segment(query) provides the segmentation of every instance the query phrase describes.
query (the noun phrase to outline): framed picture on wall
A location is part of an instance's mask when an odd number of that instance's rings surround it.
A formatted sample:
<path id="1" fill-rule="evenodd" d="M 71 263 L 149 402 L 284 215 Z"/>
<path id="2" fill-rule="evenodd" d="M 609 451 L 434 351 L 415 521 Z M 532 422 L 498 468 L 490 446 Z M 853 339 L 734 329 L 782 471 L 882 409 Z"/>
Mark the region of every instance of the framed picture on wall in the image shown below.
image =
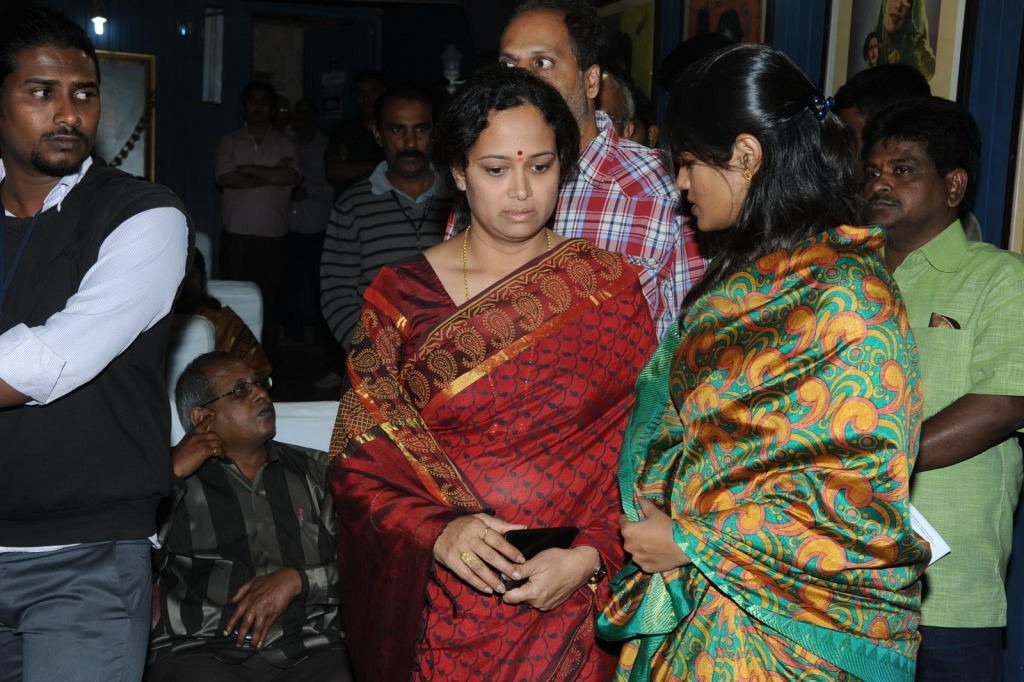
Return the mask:
<path id="1" fill-rule="evenodd" d="M 108 165 L 116 167 L 130 174 L 153 180 L 155 175 L 155 55 L 115 52 L 97 50 L 100 72 L 100 96 L 102 112 L 93 153 Z"/>
<path id="2" fill-rule="evenodd" d="M 864 69 L 881 64 L 900 63 L 909 65 L 920 71 L 928 80 L 934 95 L 962 102 L 966 96 L 967 75 L 969 71 L 970 37 L 976 10 L 976 0 L 844 0 L 832 0 L 826 74 L 826 91 L 832 94 L 854 74 Z"/>
<path id="3" fill-rule="evenodd" d="M 597 11 L 607 29 L 609 38 L 609 57 L 618 67 L 627 71 L 634 83 L 649 96 L 651 91 L 654 63 L 656 32 L 656 0 L 619 0 L 601 5 Z"/>
<path id="4" fill-rule="evenodd" d="M 770 19 L 771 4 L 770 0 L 683 0 L 683 24 L 679 40 L 686 40 L 702 34 L 717 33 L 722 34 L 737 42 L 765 42 L 766 37 L 770 32 Z"/>

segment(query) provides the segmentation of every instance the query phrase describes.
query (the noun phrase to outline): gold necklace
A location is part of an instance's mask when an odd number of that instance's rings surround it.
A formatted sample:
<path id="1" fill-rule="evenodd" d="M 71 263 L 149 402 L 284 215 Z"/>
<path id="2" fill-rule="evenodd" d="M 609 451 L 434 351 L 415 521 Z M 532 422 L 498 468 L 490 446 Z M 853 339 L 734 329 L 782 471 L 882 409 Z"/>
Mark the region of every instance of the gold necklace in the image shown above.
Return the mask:
<path id="1" fill-rule="evenodd" d="M 468 240 L 471 227 L 469 225 L 463 233 L 462 248 L 462 263 L 464 290 L 465 300 L 468 301 L 470 297 L 469 292 L 468 261 Z M 546 244 L 546 250 L 550 251 L 552 247 L 552 231 L 545 228 Z"/>

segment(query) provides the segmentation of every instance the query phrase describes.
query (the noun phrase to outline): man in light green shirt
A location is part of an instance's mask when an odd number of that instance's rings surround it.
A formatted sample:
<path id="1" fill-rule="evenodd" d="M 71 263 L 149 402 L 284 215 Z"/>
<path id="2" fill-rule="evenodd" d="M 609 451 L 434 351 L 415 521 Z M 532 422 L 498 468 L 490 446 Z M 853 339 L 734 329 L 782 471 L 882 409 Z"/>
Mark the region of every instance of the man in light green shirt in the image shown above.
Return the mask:
<path id="1" fill-rule="evenodd" d="M 917 680 L 961 679 L 1001 682 L 1002 629 L 1006 622 L 1005 570 L 1012 539 L 1012 520 L 1022 480 L 1021 450 L 1013 434 L 1024 425 L 1024 354 L 1021 350 L 1020 318 L 1024 313 L 1024 258 L 984 243 L 967 241 L 959 220 L 972 206 L 980 160 L 980 135 L 970 113 L 953 103 L 936 97 L 898 103 L 873 117 L 864 132 L 866 187 L 871 219 L 888 229 L 885 262 L 903 293 L 920 354 L 925 416 L 918 459 L 911 485 L 911 500 L 950 544 L 952 552 L 926 571 Z"/>

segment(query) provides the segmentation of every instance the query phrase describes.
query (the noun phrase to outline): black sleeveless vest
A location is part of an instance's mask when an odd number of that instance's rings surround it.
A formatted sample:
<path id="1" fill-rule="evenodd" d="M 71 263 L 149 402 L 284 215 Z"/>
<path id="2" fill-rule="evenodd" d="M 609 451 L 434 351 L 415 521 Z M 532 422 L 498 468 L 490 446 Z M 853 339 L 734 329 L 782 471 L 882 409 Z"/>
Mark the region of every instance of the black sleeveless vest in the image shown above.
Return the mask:
<path id="1" fill-rule="evenodd" d="M 169 488 L 171 472 L 169 454 L 169 405 L 164 369 L 170 320 L 168 315 L 139 337 L 89 382 L 46 406 L 19 406 L 0 410 L 0 546 L 36 546 L 144 538 L 155 532 L 155 509 Z M 133 178 L 115 169 L 93 166 L 57 207 L 40 214 L 0 312 L 0 333 L 22 322 L 30 327 L 43 324 L 50 315 L 63 309 L 96 259 L 103 240 L 126 219 L 151 208 L 172 207 L 185 212 L 181 202 L 167 188 Z M 189 226 L 190 254 L 194 236 Z"/>

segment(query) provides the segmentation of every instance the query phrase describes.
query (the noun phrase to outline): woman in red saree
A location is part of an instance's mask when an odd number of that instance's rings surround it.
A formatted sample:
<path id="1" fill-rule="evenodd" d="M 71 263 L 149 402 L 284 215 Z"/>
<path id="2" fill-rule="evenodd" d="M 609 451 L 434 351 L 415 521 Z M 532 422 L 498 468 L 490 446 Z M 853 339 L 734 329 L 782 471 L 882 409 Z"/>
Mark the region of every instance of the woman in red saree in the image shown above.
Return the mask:
<path id="1" fill-rule="evenodd" d="M 462 233 L 404 264 L 384 268 L 368 290 L 348 361 L 349 390 L 343 395 L 331 448 L 336 460 L 333 488 L 340 515 L 339 548 L 345 629 L 358 678 L 368 680 L 604 680 L 612 674 L 615 659 L 597 647 L 594 636 L 595 605 L 610 598 L 603 572 L 618 569 L 623 560 L 617 526 L 616 462 L 638 372 L 653 349 L 653 326 L 635 274 L 622 258 L 579 240 L 564 240 L 545 227 L 554 209 L 560 180 L 575 161 L 579 136 L 572 115 L 558 92 L 523 70 L 500 67 L 475 75 L 454 98 L 435 136 L 435 153 L 467 197 L 469 225 Z M 547 549 L 528 561 L 502 535 L 510 529 L 577 526 L 580 531 L 570 549 Z M 523 586 L 505 590 L 500 575 L 529 579 Z"/>

